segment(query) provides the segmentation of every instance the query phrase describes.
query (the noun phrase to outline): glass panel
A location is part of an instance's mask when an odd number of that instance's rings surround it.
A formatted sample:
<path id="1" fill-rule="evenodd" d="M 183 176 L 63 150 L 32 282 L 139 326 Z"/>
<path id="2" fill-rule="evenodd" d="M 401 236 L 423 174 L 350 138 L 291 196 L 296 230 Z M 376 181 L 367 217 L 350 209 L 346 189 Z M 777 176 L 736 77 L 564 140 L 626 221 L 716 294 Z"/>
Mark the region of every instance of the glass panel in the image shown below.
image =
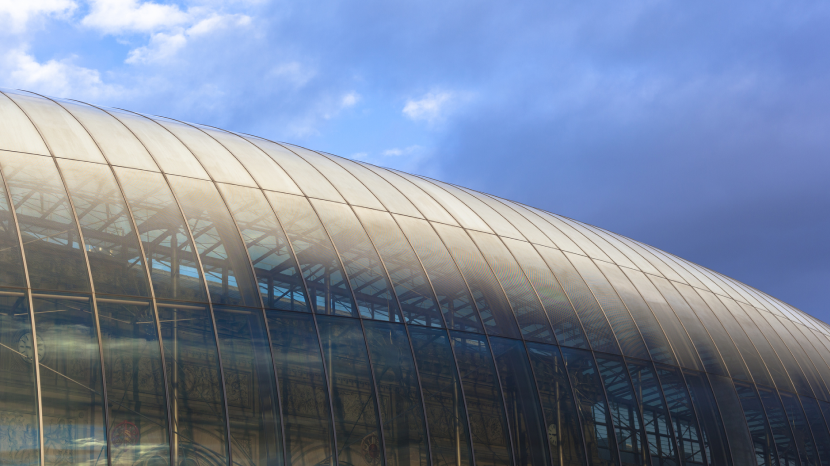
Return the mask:
<path id="1" fill-rule="evenodd" d="M 813 392 L 802 368 L 793 356 L 793 354 L 773 327 L 765 318 L 766 315 L 773 319 L 775 318 L 769 313 L 760 311 L 755 308 L 745 305 L 744 310 L 749 314 L 772 347 L 783 365 L 786 369 L 795 388 L 799 393 L 808 396 L 815 396 Z M 775 321 L 775 326 L 781 326 L 779 322 Z"/>
<path id="2" fill-rule="evenodd" d="M 670 280 L 680 282 L 685 282 L 685 280 L 670 267 L 660 258 L 653 253 L 643 244 L 622 236 L 607 231 L 603 231 L 608 235 L 612 235 L 613 236 L 639 254 L 653 266 L 659 272 L 653 274 L 659 276 L 661 275 Z M 641 269 L 645 272 L 649 272 L 645 269 Z"/>
<path id="3" fill-rule="evenodd" d="M 664 398 L 655 372 L 650 363 L 628 360 L 627 365 L 642 418 L 652 466 L 675 466 L 679 464 L 669 417 Z"/>
<path id="4" fill-rule="evenodd" d="M 186 305 L 175 303 L 157 303 L 165 357 L 172 422 L 174 431 L 173 446 L 173 464 L 228 464 L 227 437 L 223 391 L 216 340 L 210 310 L 203 306 Z"/>
<path id="5" fill-rule="evenodd" d="M 583 434 L 588 454 L 588 464 L 605 466 L 619 464 L 617 448 L 611 423 L 611 418 L 608 406 L 592 354 L 586 351 L 566 348 L 561 348 L 562 354 L 570 379 L 576 402 L 581 414 Z"/>
<path id="6" fill-rule="evenodd" d="M 166 173 L 192 177 L 202 179 L 210 179 L 202 166 L 184 144 L 168 131 L 153 121 L 140 115 L 130 112 L 108 108 L 107 112 L 126 126 L 140 141 L 149 152 L 162 171 Z"/>
<path id="7" fill-rule="evenodd" d="M 701 290 L 700 293 L 713 310 L 717 312 L 720 321 L 724 326 L 740 351 L 742 357 L 750 371 L 752 377 L 756 383 L 770 386 L 774 386 L 772 379 L 758 351 L 743 328 L 741 324 L 735 317 L 736 313 L 742 312 L 736 302 L 727 298 L 719 297 L 710 292 L 705 292 Z"/>
<path id="8" fill-rule="evenodd" d="M 818 465 L 820 462 L 814 439 L 806 417 L 799 401 L 797 395 L 784 392 L 780 392 L 781 401 L 791 428 L 797 450 L 799 454 L 799 458 L 802 464 L 811 465 Z"/>
<path id="9" fill-rule="evenodd" d="M 823 345 L 817 340 L 817 336 L 808 328 L 796 325 L 788 325 L 788 328 L 795 338 L 799 340 L 804 350 L 812 361 L 820 377 L 820 380 L 827 386 L 830 381 L 830 367 L 827 367 L 826 360 L 822 354 L 828 355 Z"/>
<path id="10" fill-rule="evenodd" d="M 322 199 L 340 202 L 345 202 L 342 197 L 326 178 L 321 175 L 316 169 L 288 149 L 279 144 L 252 136 L 243 136 L 249 141 L 261 149 L 270 157 L 285 171 L 307 196 Z"/>
<path id="11" fill-rule="evenodd" d="M 360 321 L 339 317 L 318 316 L 318 323 L 324 358 L 326 365 L 334 416 L 337 439 L 338 459 L 340 463 L 357 464 L 361 461 L 370 464 L 384 463 L 383 440 L 380 430 L 376 395 L 366 347 Z"/>
<path id="12" fill-rule="evenodd" d="M 648 349 L 650 358 L 656 362 L 677 365 L 676 360 L 668 340 L 654 315 L 642 297 L 618 266 L 601 261 L 596 261 L 595 264 L 605 276 L 631 314 L 642 337 Z"/>
<path id="13" fill-rule="evenodd" d="M 800 464 L 799 457 L 799 452 L 794 441 L 786 414 L 783 409 L 780 401 L 775 391 L 770 389 L 760 388 L 758 391 L 769 422 L 771 432 L 777 448 L 780 466 L 794 466 Z"/>
<path id="14" fill-rule="evenodd" d="M 752 381 L 750 374 L 737 348 L 733 342 L 729 334 L 719 320 L 717 316 L 728 314 L 722 303 L 710 292 L 678 284 L 676 287 L 701 321 L 712 338 L 729 371 L 731 377 L 746 381 Z M 701 297 L 707 295 L 709 299 L 705 300 Z"/>
<path id="15" fill-rule="evenodd" d="M 260 188 L 300 195 L 303 194 L 286 172 L 260 149 L 244 138 L 236 134 L 223 130 L 202 125 L 188 123 L 209 135 L 227 149 L 243 165 L 247 172 L 256 182 Z"/>
<path id="16" fill-rule="evenodd" d="M 35 367 L 32 363 L 34 350 L 27 296 L 23 292 L 0 291 L 0 424 L 4 433 L 0 437 L 0 464 L 17 466 L 38 465 L 40 461 L 40 448 L 37 395 Z M 42 353 L 45 348 L 42 342 L 38 350 Z M 39 355 L 40 361 L 44 357 Z"/>
<path id="17" fill-rule="evenodd" d="M 710 336 L 688 304 L 678 292 L 676 288 L 689 285 L 675 284 L 675 288 L 667 279 L 651 276 L 650 279 L 666 300 L 684 327 L 695 346 L 706 371 L 719 375 L 728 375 L 728 371 Z"/>
<path id="18" fill-rule="evenodd" d="M 469 194 L 467 191 L 455 186 L 446 183 L 432 182 L 459 200 L 476 214 L 482 220 L 487 223 L 487 225 L 496 235 L 509 237 L 517 239 L 523 240 L 526 238 L 512 224 L 487 204 L 483 202 L 478 198 Z M 447 194 L 442 194 L 445 199 Z"/>
<path id="19" fill-rule="evenodd" d="M 816 448 L 821 461 L 816 463 L 824 466 L 830 464 L 830 435 L 819 405 L 819 402 L 814 399 L 807 397 L 799 397 L 803 407 L 803 411 L 814 439 Z M 787 399 L 785 398 L 790 395 L 783 392 L 782 399 Z M 785 400 L 785 406 L 787 405 Z"/>
<path id="20" fill-rule="evenodd" d="M 745 432 L 742 424 L 730 425 L 729 422 L 740 419 L 740 414 L 733 410 L 738 403 L 734 403 L 729 409 L 719 408 L 725 413 L 723 422 L 711 387 L 705 374 L 686 370 L 684 374 L 689 388 L 693 406 L 695 407 L 702 432 L 704 446 L 709 464 L 720 465 L 731 464 L 729 442 L 733 441 L 732 432 Z M 724 377 L 709 375 L 712 380 L 716 379 L 727 384 L 729 380 Z M 742 464 L 739 459 L 735 459 L 735 463 Z M 729 441 L 727 443 L 727 432 L 729 432 Z M 728 424 L 724 430 L 724 423 Z M 725 420 L 730 416 L 730 421 Z"/>
<path id="21" fill-rule="evenodd" d="M 452 332 L 452 341 L 463 387 L 469 419 L 476 466 L 513 464 L 509 429 L 505 415 L 501 389 L 490 349 L 485 336 L 456 332 Z"/>
<path id="22" fill-rule="evenodd" d="M 702 436 L 694 408 L 685 383 L 679 369 L 672 367 L 656 365 L 656 370 L 666 400 L 666 404 L 670 414 L 675 438 L 683 464 L 690 466 L 702 466 L 706 463 L 702 440 Z"/>
<path id="23" fill-rule="evenodd" d="M 522 236 L 518 239 L 527 239 L 528 242 L 550 247 L 557 247 L 554 243 L 532 223 L 516 211 L 495 199 L 489 195 L 461 187 L 457 187 L 460 189 L 484 203 L 497 212 L 521 232 Z"/>
<path id="24" fill-rule="evenodd" d="M 535 290 L 527 279 L 524 273 L 510 252 L 497 236 L 478 232 L 470 231 L 471 236 L 485 257 L 500 283 L 510 303 L 522 334 L 525 339 L 548 343 L 556 343 L 549 323 Z"/>
<path id="25" fill-rule="evenodd" d="M 588 345 L 582 327 L 568 298 L 560 285 L 537 251 L 528 243 L 508 238 L 502 238 L 535 289 L 543 305 L 554 331 L 559 345 L 587 349 Z"/>
<path id="26" fill-rule="evenodd" d="M 592 225 L 580 223 L 579 226 L 592 232 L 599 236 L 623 254 L 633 263 L 633 268 L 638 269 L 646 273 L 657 275 L 661 275 L 659 271 L 647 260 L 630 246 L 619 239 L 617 235 Z"/>
<path id="27" fill-rule="evenodd" d="M 357 303 L 359 315 L 364 318 L 398 322 L 402 321 L 399 308 L 386 272 L 375 248 L 362 226 L 349 206 L 325 201 L 311 200 L 332 240 L 346 272 Z"/>
<path id="28" fill-rule="evenodd" d="M 2 141 L 2 145 L 1 149 L 19 152 L 25 152 L 35 154 L 50 155 L 49 151 L 40 135 L 26 114 L 12 101 L 0 91 L 0 121 L 5 122 L 0 129 L 0 141 Z"/>
<path id="29" fill-rule="evenodd" d="M 574 307 L 592 347 L 596 351 L 620 354 L 619 348 L 609 324 L 592 293 L 582 278 L 561 250 L 539 247 L 538 250 L 546 263 L 559 281 Z"/>
<path id="30" fill-rule="evenodd" d="M 499 374 L 508 415 L 508 423 L 512 428 L 512 436 L 515 453 L 516 466 L 533 465 L 548 466 L 547 433 L 535 382 L 524 345 L 521 341 L 494 337 L 491 342 L 495 359 Z"/>
<path id="31" fill-rule="evenodd" d="M 93 140 L 81 124 L 64 109 L 50 100 L 28 93 L 5 90 L 5 94 L 19 106 L 34 124 L 53 155 L 59 157 L 103 163 L 107 163 Z"/>
<path id="32" fill-rule="evenodd" d="M 644 273 L 624 268 L 622 270 L 637 289 L 653 312 L 673 348 L 678 361 L 681 366 L 698 369 L 702 369 L 702 364 L 694 347 L 688 335 L 678 319 L 666 301 Z"/>
<path id="33" fill-rule="evenodd" d="M 778 459 L 775 447 L 774 440 L 767 424 L 763 408 L 757 394 L 751 385 L 739 383 L 735 383 L 735 387 L 743 409 L 745 417 L 753 443 L 757 465 L 778 464 Z"/>
<path id="34" fill-rule="evenodd" d="M 132 133 L 121 123 L 103 110 L 87 104 L 61 99 L 53 99 L 58 103 L 78 120 L 90 134 L 110 164 L 152 171 L 159 171 L 158 167 L 146 149 Z"/>
<path id="35" fill-rule="evenodd" d="M 96 293 L 150 297 L 150 291 L 143 260 L 137 237 L 124 200 L 109 166 L 68 160 L 59 160 L 59 164 L 72 199 L 84 237 L 92 277 Z"/>
<path id="36" fill-rule="evenodd" d="M 169 131 L 179 139 L 198 160 L 212 178 L 216 181 L 231 183 L 247 186 L 256 186 L 252 178 L 236 158 L 225 148 L 215 140 L 196 128 L 167 118 L 159 117 L 151 117 L 154 121 Z"/>
<path id="37" fill-rule="evenodd" d="M 729 301 L 724 300 L 727 306 L 751 340 L 762 357 L 765 364 L 768 369 L 777 388 L 791 391 L 795 391 L 788 374 L 763 332 L 753 321 L 747 313 L 747 311 L 756 312 L 753 308 L 740 304 L 733 306 L 728 305 Z"/>
<path id="38" fill-rule="evenodd" d="M 8 194 L 2 181 L 2 173 L 0 173 L 0 286 L 6 286 L 24 288 L 27 286 L 24 270 L 20 244 L 17 228 L 8 200 Z M 5 98 L 0 95 L 0 99 Z"/>
<path id="39" fill-rule="evenodd" d="M 458 225 L 455 219 L 434 199 L 421 189 L 389 170 L 377 167 L 367 165 L 366 167 L 373 172 L 387 181 L 403 194 L 421 213 L 428 220 L 453 225 Z"/>
<path id="40" fill-rule="evenodd" d="M 289 145 L 292 151 L 312 165 L 333 185 L 349 204 L 383 210 L 385 209 L 375 196 L 364 185 L 348 172 L 328 158 L 316 152 L 293 145 Z"/>
<path id="41" fill-rule="evenodd" d="M 386 464 L 392 466 L 420 465 L 425 466 L 429 464 L 429 453 L 424 418 L 424 410 L 415 367 L 406 329 L 403 325 L 374 321 L 364 321 L 366 336 L 377 386 L 386 448 Z"/>
<path id="42" fill-rule="evenodd" d="M 260 296 L 264 304 L 268 308 L 296 311 L 309 311 L 302 280 L 297 264 L 281 226 L 262 192 L 256 189 L 224 184 L 218 185 L 228 205 L 245 243 L 256 274 Z"/>
<path id="43" fill-rule="evenodd" d="M 24 246 L 31 288 L 74 291 L 89 291 L 89 277 L 74 216 L 65 189 L 52 158 L 0 152 L 0 162 L 11 196 L 11 201 L 15 208 Z"/>
<path id="44" fill-rule="evenodd" d="M 557 216 L 557 219 L 567 224 L 584 236 L 611 259 L 612 262 L 618 265 L 636 269 L 638 268 L 628 257 L 607 241 L 604 235 L 599 235 L 586 225 L 568 218 Z"/>
<path id="45" fill-rule="evenodd" d="M 799 387 L 799 390 L 808 390 L 812 387 L 812 392 L 803 393 L 808 396 L 812 393 L 816 397 L 823 400 L 828 400 L 828 392 L 819 374 L 810 358 L 804 350 L 800 341 L 804 341 L 804 345 L 809 345 L 796 329 L 796 324 L 785 318 L 777 318 L 770 313 L 764 312 L 757 313 L 764 317 L 768 324 L 770 329 L 775 331 L 779 341 L 779 346 L 775 347 L 781 352 L 789 350 L 792 364 L 797 363 L 803 372 L 803 374 L 810 386 Z M 795 370 L 795 366 L 791 369 L 787 369 L 791 372 Z M 803 382 L 800 382 L 801 385 L 808 385 Z M 793 336 L 798 334 L 798 338 Z"/>
<path id="46" fill-rule="evenodd" d="M 383 210 L 419 218 L 424 218 L 416 207 L 399 191 L 387 181 L 361 164 L 354 161 L 339 157 L 329 154 L 321 153 L 346 170 L 365 185 L 381 203 L 385 206 Z"/>
<path id="47" fill-rule="evenodd" d="M 123 192 L 130 206 L 143 245 L 146 263 L 149 269 L 156 298 L 173 298 L 196 301 L 206 301 L 205 287 L 189 235 L 180 211 L 164 178 L 161 174 L 115 167 L 116 174 L 122 182 Z"/>
<path id="48" fill-rule="evenodd" d="M 328 391 L 319 343 L 312 315 L 273 311 L 268 311 L 267 316 L 271 337 L 272 349 L 281 395 L 285 439 L 286 461 L 287 466 L 324 465 L 334 465 L 333 446 L 334 431 L 332 424 Z"/>
<path id="49" fill-rule="evenodd" d="M 113 465 L 153 464 L 153 462 L 169 462 L 170 454 L 167 404 L 161 354 L 154 311 L 149 302 L 135 302 L 122 300 L 104 299 L 98 297 L 97 302 L 105 367 L 106 385 L 110 412 L 108 430 L 111 434 L 111 461 Z"/>
<path id="50" fill-rule="evenodd" d="M 821 410 L 823 414 L 825 421 L 827 425 L 830 425 L 830 403 L 821 401 L 818 401 L 819 405 L 821 406 Z M 823 461 L 827 461 L 823 456 L 822 458 Z"/>
<path id="51" fill-rule="evenodd" d="M 238 231 L 222 199 L 212 182 L 171 176 L 169 179 L 188 222 L 207 282 L 211 302 L 215 304 L 235 304 L 249 306 L 260 306 L 256 284 L 246 252 Z"/>
<path id="52" fill-rule="evenodd" d="M 444 323 L 432 289 L 421 264 L 404 235 L 389 213 L 357 207 L 354 209 L 381 256 L 403 310 L 404 317 L 409 324 L 443 327 Z"/>
<path id="53" fill-rule="evenodd" d="M 493 335 L 519 338 L 519 332 L 515 318 L 503 290 L 479 251 L 465 231 L 459 228 L 438 224 L 432 224 L 454 257 L 465 278 L 475 300 L 483 323 L 488 332 Z"/>
<path id="54" fill-rule="evenodd" d="M 409 330 L 425 404 L 428 422 L 433 466 L 468 466 L 472 464 L 465 402 L 452 351 L 446 331 L 432 328 L 410 327 Z"/>
<path id="55" fill-rule="evenodd" d="M 521 215 L 526 218 L 538 228 L 554 243 L 554 247 L 567 251 L 579 254 L 585 253 L 568 237 L 559 230 L 554 227 L 547 221 L 541 217 L 545 214 L 535 209 L 516 203 L 502 199 L 497 199 L 519 213 Z"/>
<path id="56" fill-rule="evenodd" d="M 585 459 L 580 422 L 565 368 L 558 347 L 528 342 L 527 347 L 540 397 L 544 414 L 545 428 L 553 466 L 584 465 Z"/>
<path id="57" fill-rule="evenodd" d="M 665 269 L 669 268 L 676 277 L 676 281 L 689 284 L 694 287 L 704 289 L 710 289 L 705 285 L 694 275 L 672 258 L 670 254 L 646 244 L 637 243 L 642 247 L 650 252 L 657 260 L 663 264 L 663 268 L 660 269 L 666 277 L 674 281 L 675 279 L 668 277 Z M 710 290 L 722 294 L 719 290 Z"/>
<path id="58" fill-rule="evenodd" d="M 467 286 L 451 256 L 443 243 L 428 222 L 410 217 L 394 215 L 397 222 L 409 240 L 420 259 L 435 291 L 447 326 L 452 329 L 479 332 L 483 332 L 478 314 Z"/>
<path id="59" fill-rule="evenodd" d="M 566 222 L 560 217 L 554 214 L 537 210 L 537 213 L 546 221 L 566 235 L 574 242 L 578 245 L 581 250 L 589 257 L 602 260 L 609 262 L 614 262 L 606 254 L 589 239 Z"/>
<path id="60" fill-rule="evenodd" d="M 270 192 L 264 192 L 278 216 L 291 243 L 308 289 L 310 303 L 316 313 L 356 316 L 356 307 L 338 257 L 326 232 L 307 199 L 302 197 Z"/>
<path id="61" fill-rule="evenodd" d="M 239 465 L 279 465 L 283 464 L 282 439 L 279 416 L 279 402 L 273 365 L 262 310 L 216 307 L 215 311 L 227 398 L 233 462 Z"/>
<path id="62" fill-rule="evenodd" d="M 45 464 L 81 464 L 86 465 L 107 464 L 107 445 L 100 355 L 94 315 L 89 297 L 42 295 L 34 294 L 33 301 L 40 368 Z"/>
<path id="63" fill-rule="evenodd" d="M 642 465 L 647 463 L 648 449 L 647 442 L 642 426 L 639 408 L 628 374 L 625 364 L 621 358 L 617 357 L 595 354 L 599 372 L 604 384 L 616 437 L 621 463 L 625 465 Z"/>
<path id="64" fill-rule="evenodd" d="M 736 465 L 747 465 L 756 463 L 752 439 L 743 415 L 740 402 L 730 379 L 725 377 L 713 376 L 710 378 L 712 391 L 718 403 L 712 402 L 707 405 L 697 406 L 701 426 L 710 431 L 720 427 L 720 421 L 717 416 L 722 413 L 723 426 L 728 440 L 731 457 Z M 700 385 L 696 382 L 703 380 L 693 377 L 689 377 L 690 387 L 695 394 L 699 391 L 694 388 Z M 708 395 L 709 391 L 705 390 L 704 395 Z M 702 397 L 696 396 L 696 401 Z"/>
<path id="65" fill-rule="evenodd" d="M 437 184 L 413 175 L 393 170 L 389 170 L 399 176 L 409 181 L 428 194 L 446 210 L 458 223 L 462 228 L 492 233 L 490 227 L 472 210 L 466 205 L 454 197 L 450 195 Z"/>
<path id="66" fill-rule="evenodd" d="M 567 253 L 565 254 L 580 274 L 594 295 L 612 328 L 622 351 L 624 355 L 641 359 L 648 359 L 649 355 L 644 343 L 642 337 L 629 312 L 607 280 L 602 274 L 592 260 L 584 256 Z"/>

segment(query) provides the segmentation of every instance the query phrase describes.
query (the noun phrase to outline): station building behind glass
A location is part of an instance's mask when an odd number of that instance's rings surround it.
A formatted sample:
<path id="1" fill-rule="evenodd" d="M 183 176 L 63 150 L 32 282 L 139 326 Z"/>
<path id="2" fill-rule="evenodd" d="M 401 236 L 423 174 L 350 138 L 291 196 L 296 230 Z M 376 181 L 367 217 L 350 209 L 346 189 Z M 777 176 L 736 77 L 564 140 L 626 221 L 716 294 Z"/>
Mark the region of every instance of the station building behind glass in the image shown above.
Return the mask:
<path id="1" fill-rule="evenodd" d="M 6 465 L 371 465 L 418 466 L 589 465 L 717 466 L 830 464 L 830 326 L 751 287 L 662 251 L 605 230 L 482 193 L 293 146 L 203 126 L 16 91 L 3 91 L 0 97 L 0 463 Z"/>

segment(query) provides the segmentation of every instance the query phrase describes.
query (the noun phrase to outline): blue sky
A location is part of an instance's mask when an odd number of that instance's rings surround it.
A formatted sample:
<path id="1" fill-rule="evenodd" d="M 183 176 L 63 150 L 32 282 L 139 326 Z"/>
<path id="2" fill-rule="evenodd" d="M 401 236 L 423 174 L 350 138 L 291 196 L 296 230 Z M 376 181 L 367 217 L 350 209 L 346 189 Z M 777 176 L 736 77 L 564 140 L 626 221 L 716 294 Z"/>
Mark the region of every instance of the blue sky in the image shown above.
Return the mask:
<path id="1" fill-rule="evenodd" d="M 136 0 L 0 0 L 0 85 L 173 117 L 286 141 L 471 187 L 588 222 L 651 244 L 753 285 L 826 321 L 830 321 L 830 182 L 830 3 L 814 1 L 672 2 L 657 0 L 616 2 L 554 1 L 275 1 L 259 0 L 155 2 Z"/>

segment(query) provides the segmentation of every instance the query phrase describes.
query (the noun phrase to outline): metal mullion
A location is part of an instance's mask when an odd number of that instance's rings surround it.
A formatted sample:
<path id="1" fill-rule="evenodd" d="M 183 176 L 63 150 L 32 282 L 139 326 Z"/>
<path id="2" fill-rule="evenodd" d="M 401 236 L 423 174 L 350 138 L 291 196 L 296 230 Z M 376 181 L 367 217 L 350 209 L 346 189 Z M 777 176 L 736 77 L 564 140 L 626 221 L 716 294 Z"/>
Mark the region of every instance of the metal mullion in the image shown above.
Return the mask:
<path id="1" fill-rule="evenodd" d="M 168 425 L 168 446 L 170 450 L 171 465 L 173 461 L 173 439 L 172 410 L 168 387 L 169 387 L 163 342 L 160 322 L 156 305 L 156 298 L 152 281 L 152 277 L 146 263 L 146 254 L 143 243 L 129 203 L 124 192 L 122 184 L 106 155 L 96 140 L 82 122 L 58 102 L 50 99 L 66 110 L 85 130 L 98 148 L 111 172 L 122 198 L 140 250 L 144 269 L 149 285 L 151 302 L 160 352 L 160 362 L 162 370 L 162 378 L 165 386 L 164 394 L 167 411 Z M 126 128 L 145 149 L 157 167 L 157 162 L 141 140 L 124 124 L 104 110 L 98 108 Z"/>
<path id="2" fill-rule="evenodd" d="M 220 347 L 218 331 L 208 285 L 205 276 L 204 270 L 199 252 L 190 230 L 190 226 L 185 216 L 182 208 L 166 174 L 161 173 L 170 190 L 181 216 L 189 238 L 193 245 L 196 253 L 195 255 L 202 277 L 203 284 L 205 288 L 207 302 L 214 334 L 220 373 L 223 402 L 227 440 L 226 444 L 228 456 L 228 464 L 233 465 L 230 428 L 229 411 L 225 383 L 224 369 Z"/>
<path id="3" fill-rule="evenodd" d="M 651 458 L 650 448 L 648 444 L 648 433 L 646 429 L 644 402 L 641 392 L 639 398 L 635 392 L 635 400 L 639 408 L 640 414 L 640 419 L 647 449 L 646 454 L 649 458 L 649 463 Z M 673 427 L 671 423 L 670 413 L 668 409 L 667 403 L 658 379 L 657 380 L 658 389 L 662 404 L 665 411 L 669 426 L 669 432 L 675 444 L 675 455 L 680 463 L 679 446 L 673 436 Z M 628 375 L 630 387 L 634 390 L 633 381 L 633 377 L 629 368 L 627 359 L 638 359 L 636 358 L 627 358 L 622 356 L 625 372 Z M 647 365 L 654 373 L 655 377 L 658 377 L 652 361 L 645 361 Z M 659 438 L 659 433 L 655 427 L 655 435 Z M 662 451 L 658 442 L 657 447 Z"/>
<path id="4" fill-rule="evenodd" d="M 620 447 L 619 442 L 616 436 L 617 427 L 614 424 L 613 415 L 611 412 L 611 406 L 603 378 L 602 374 L 600 372 L 598 363 L 596 359 L 596 354 L 594 351 L 590 351 L 595 370 L 599 381 L 600 388 L 602 389 L 604 398 L 606 402 L 607 412 L 607 422 L 609 422 L 609 426 L 612 434 L 617 454 L 618 461 L 621 461 Z"/>
<path id="5" fill-rule="evenodd" d="M 404 314 L 403 307 L 392 283 L 392 279 L 388 272 L 386 265 L 377 247 L 356 212 L 353 206 L 349 206 L 355 217 L 363 229 L 373 248 L 378 255 L 378 260 L 385 273 L 389 279 L 389 286 L 392 288 L 391 291 L 396 300 L 407 337 L 411 354 L 416 372 L 416 380 L 418 384 L 419 393 L 421 401 L 423 416 L 424 414 L 423 422 L 426 430 L 427 450 L 429 454 L 428 464 L 432 464 L 432 450 L 425 402 L 416 360 L 409 333 L 407 320 Z M 379 418 L 382 418 L 380 407 L 380 396 L 377 390 L 377 385 L 375 385 L 378 402 L 379 411 Z M 365 327 L 361 321 L 367 348 L 368 353 L 368 338 L 366 338 Z M 371 353 L 369 353 L 370 365 L 371 363 Z M 374 380 L 374 370 L 373 373 L 373 382 Z"/>
<path id="6" fill-rule="evenodd" d="M 80 244 L 82 248 L 88 274 L 88 278 L 90 285 L 91 296 L 99 349 L 100 366 L 103 393 L 102 393 L 104 425 L 104 430 L 107 446 L 107 464 L 111 464 L 110 451 L 109 418 L 109 409 L 102 344 L 95 292 L 88 258 L 83 236 L 74 205 L 57 161 L 51 148 L 38 127 L 34 123 L 24 109 L 17 104 L 13 99 L 9 98 L 30 121 L 46 145 L 63 185 L 78 232 Z M 27 286 L 30 291 L 30 312 L 32 316 L 32 332 L 34 343 L 33 353 L 35 358 L 40 357 L 37 353 L 37 342 L 34 323 L 34 310 L 28 274 L 28 268 L 26 268 Z M 41 461 L 45 462 L 44 453 L 42 413 L 40 418 L 41 452 Z M 40 399 L 41 392 L 40 385 L 39 360 L 35 359 L 33 363 L 37 365 L 38 393 Z M 14 213 L 15 223 L 17 218 L 14 206 L 11 199 L 9 199 L 11 209 Z M 21 253 L 23 254 L 23 245 L 21 237 Z M 6 184 L 6 191 L 10 193 Z M 24 255 L 24 266 L 26 264 Z M 20 239 L 19 227 L 18 234 Z M 40 407 L 42 412 L 42 403 Z"/>
<path id="7" fill-rule="evenodd" d="M 504 246 L 508 254 L 512 257 L 518 268 L 534 293 L 534 295 L 537 299 L 544 314 L 545 319 L 548 323 L 553 339 L 554 343 L 558 345 L 558 341 L 546 311 L 544 304 L 542 303 L 537 291 L 527 276 L 525 271 L 510 249 L 504 242 L 502 236 L 496 233 L 495 229 L 493 229 L 485 219 L 476 213 L 474 209 L 468 205 L 461 199 L 431 180 L 422 177 L 418 177 L 442 190 L 468 208 L 477 215 L 482 222 L 493 230 L 493 234 Z M 513 309 L 513 306 L 509 298 L 504 291 L 504 287 L 501 283 L 497 276 L 493 272 L 493 275 L 499 283 L 512 310 L 518 326 L 521 339 L 525 340 L 521 327 L 518 322 L 518 317 Z M 508 223 L 519 231 L 511 222 L 494 210 L 493 211 Z M 490 265 L 486 258 L 482 252 L 482 257 L 487 264 Z M 481 252 L 481 249 L 473 239 L 473 243 Z M 482 233 L 488 234 L 486 231 Z M 465 231 L 467 230 L 462 227 Z"/>
<path id="8" fill-rule="evenodd" d="M 103 410 L 105 429 L 105 435 L 107 447 L 107 464 L 111 466 L 111 442 L 109 428 L 110 430 L 110 416 L 105 364 L 103 350 L 103 346 L 95 288 L 92 277 L 90 264 L 81 226 L 77 216 L 76 209 L 60 166 L 54 157 L 53 162 L 55 165 L 64 188 L 77 229 L 78 229 L 79 241 L 82 248 L 87 270 L 92 300 L 94 320 L 97 335 L 99 350 L 101 379 L 102 381 L 102 395 L 104 406 Z"/>
<path id="9" fill-rule="evenodd" d="M 42 404 L 42 396 L 40 372 L 40 361 L 37 346 L 37 340 L 32 293 L 26 256 L 18 223 L 16 211 L 6 179 L 2 174 L 2 167 L 0 167 L 0 179 L 7 194 L 8 200 L 21 253 L 22 261 L 26 283 L 26 290 L 30 328 L 32 336 L 33 359 L 32 363 L 34 368 L 37 407 L 38 407 L 37 417 L 38 423 L 39 459 L 41 465 L 45 465 L 45 452 L 43 427 Z"/>

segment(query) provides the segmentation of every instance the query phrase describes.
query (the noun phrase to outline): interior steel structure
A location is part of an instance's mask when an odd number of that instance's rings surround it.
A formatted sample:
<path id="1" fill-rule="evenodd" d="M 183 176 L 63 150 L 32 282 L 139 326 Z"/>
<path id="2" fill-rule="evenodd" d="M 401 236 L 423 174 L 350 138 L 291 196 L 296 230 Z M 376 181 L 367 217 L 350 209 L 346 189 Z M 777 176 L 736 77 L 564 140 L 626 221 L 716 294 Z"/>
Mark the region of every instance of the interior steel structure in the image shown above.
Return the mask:
<path id="1" fill-rule="evenodd" d="M 663 466 L 830 465 L 830 326 L 756 289 L 647 245 L 583 223 L 475 191 L 294 146 L 205 126 L 5 89 L 0 94 L 0 457 L 2 465 L 309 465 L 478 466 L 639 465 Z"/>

